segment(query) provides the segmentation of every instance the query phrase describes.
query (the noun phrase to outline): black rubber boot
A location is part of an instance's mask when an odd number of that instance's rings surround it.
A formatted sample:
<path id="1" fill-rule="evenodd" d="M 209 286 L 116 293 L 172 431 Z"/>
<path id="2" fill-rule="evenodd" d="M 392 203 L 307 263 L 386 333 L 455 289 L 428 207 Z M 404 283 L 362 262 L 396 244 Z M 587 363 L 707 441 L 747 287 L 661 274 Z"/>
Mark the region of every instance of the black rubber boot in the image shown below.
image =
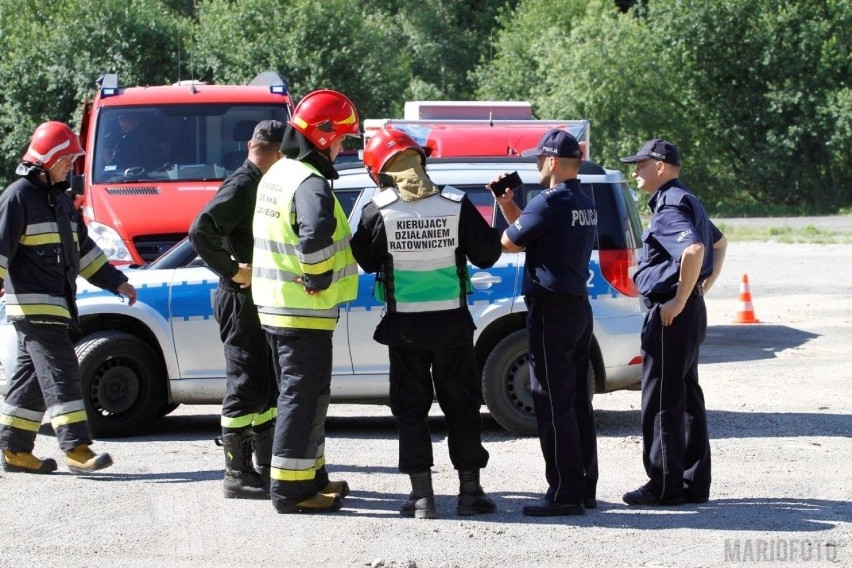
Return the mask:
<path id="1" fill-rule="evenodd" d="M 457 514 L 462 516 L 485 514 L 496 512 L 496 505 L 492 499 L 486 495 L 480 484 L 480 469 L 473 470 L 459 470 L 458 473 L 460 482 L 460 486 L 457 504 Z"/>
<path id="2" fill-rule="evenodd" d="M 249 429 L 245 432 L 224 434 L 221 439 L 217 438 L 216 443 L 224 448 L 225 458 L 225 471 L 223 485 L 225 498 L 256 499 L 270 499 L 269 487 L 264 485 L 260 475 L 255 471 L 251 460 L 253 435 Z"/>
<path id="3" fill-rule="evenodd" d="M 426 519 L 432 519 L 437 517 L 436 513 L 432 483 L 431 472 L 428 470 L 409 475 L 412 486 L 412 491 L 407 499 L 400 508 L 400 514 L 404 516 Z"/>
<path id="4" fill-rule="evenodd" d="M 266 486 L 268 487 L 270 483 L 270 478 L 273 440 L 274 434 L 274 420 L 267 425 L 265 423 L 262 428 L 254 431 L 254 453 L 257 470 Z"/>

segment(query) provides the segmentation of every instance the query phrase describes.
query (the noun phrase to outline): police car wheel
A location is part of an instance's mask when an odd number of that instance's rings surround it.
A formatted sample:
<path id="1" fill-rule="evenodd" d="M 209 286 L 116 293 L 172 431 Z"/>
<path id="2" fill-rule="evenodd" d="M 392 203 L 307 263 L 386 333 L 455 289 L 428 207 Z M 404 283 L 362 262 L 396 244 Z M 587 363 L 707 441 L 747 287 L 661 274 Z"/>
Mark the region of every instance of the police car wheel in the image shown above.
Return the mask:
<path id="1" fill-rule="evenodd" d="M 80 364 L 84 400 L 90 429 L 93 436 L 102 437 L 123 436 L 143 430 L 156 418 L 165 401 L 162 377 L 166 376 L 160 356 L 140 339 L 129 333 L 113 331 L 104 331 L 94 333 L 82 339 L 75 348 Z"/>
<path id="2" fill-rule="evenodd" d="M 508 431 L 521 436 L 533 436 L 538 434 L 530 383 L 529 355 L 526 330 L 518 330 L 508 335 L 494 347 L 485 362 L 482 379 L 483 393 L 487 407 L 495 421 Z M 596 368 L 600 367 L 598 351 L 593 340 L 592 355 L 588 383 L 590 400 L 594 397 L 596 382 Z"/>
<path id="3" fill-rule="evenodd" d="M 483 370 L 483 393 L 485 401 L 491 415 L 503 428 L 517 435 L 526 436 L 538 435 L 530 384 L 529 356 L 526 330 L 518 330 L 508 335 L 495 346 L 487 358 Z"/>

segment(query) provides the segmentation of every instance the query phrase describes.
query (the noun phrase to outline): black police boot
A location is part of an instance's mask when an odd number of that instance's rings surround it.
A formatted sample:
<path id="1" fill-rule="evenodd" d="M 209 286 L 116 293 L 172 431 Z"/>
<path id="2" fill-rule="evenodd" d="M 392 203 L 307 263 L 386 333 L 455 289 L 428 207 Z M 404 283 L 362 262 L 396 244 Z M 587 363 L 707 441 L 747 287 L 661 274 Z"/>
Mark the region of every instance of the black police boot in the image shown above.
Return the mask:
<path id="1" fill-rule="evenodd" d="M 400 508 L 400 514 L 403 516 L 427 519 L 431 519 L 436 518 L 436 513 L 432 483 L 431 472 L 428 470 L 409 475 L 412 486 L 412 491 L 407 499 Z"/>
<path id="2" fill-rule="evenodd" d="M 261 429 L 256 429 L 254 433 L 254 454 L 257 470 L 266 486 L 268 487 L 270 483 L 270 478 L 273 440 L 274 434 L 274 421 L 267 426 L 265 423 Z"/>
<path id="3" fill-rule="evenodd" d="M 460 482 L 460 486 L 456 511 L 458 515 L 474 515 L 492 513 L 496 510 L 496 505 L 492 499 L 486 495 L 480 484 L 480 469 L 474 469 L 472 470 L 459 470 L 458 473 Z"/>
<path id="4" fill-rule="evenodd" d="M 270 495 L 268 487 L 264 485 L 260 475 L 255 471 L 251 461 L 253 433 L 248 430 L 238 433 L 228 433 L 216 439 L 216 443 L 224 448 L 225 458 L 225 471 L 223 485 L 225 498 L 256 499 L 269 499 Z"/>

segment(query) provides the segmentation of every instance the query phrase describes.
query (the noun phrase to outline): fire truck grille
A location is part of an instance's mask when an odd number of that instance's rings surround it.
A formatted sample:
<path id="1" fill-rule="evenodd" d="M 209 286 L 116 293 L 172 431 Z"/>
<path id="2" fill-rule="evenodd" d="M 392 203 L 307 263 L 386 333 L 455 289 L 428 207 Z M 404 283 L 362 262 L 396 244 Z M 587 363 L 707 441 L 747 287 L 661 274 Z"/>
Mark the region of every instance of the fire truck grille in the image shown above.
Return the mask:
<path id="1" fill-rule="evenodd" d="M 141 236 L 134 238 L 134 244 L 139 254 L 145 262 L 150 262 L 157 258 L 185 237 L 186 233 L 180 234 L 165 234 Z"/>

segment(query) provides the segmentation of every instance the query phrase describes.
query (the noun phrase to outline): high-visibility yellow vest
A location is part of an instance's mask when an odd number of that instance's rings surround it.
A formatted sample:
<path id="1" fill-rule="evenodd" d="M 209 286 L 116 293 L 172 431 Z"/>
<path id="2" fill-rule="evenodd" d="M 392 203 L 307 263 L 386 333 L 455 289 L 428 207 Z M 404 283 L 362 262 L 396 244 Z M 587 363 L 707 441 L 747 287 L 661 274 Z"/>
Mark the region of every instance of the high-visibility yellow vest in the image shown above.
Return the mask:
<path id="1" fill-rule="evenodd" d="M 300 184 L 311 175 L 322 175 L 309 165 L 299 161 L 285 158 L 275 163 L 263 177 L 259 185 L 253 225 L 254 243 L 252 263 L 252 293 L 262 324 L 269 327 L 326 330 L 334 330 L 338 319 L 338 305 L 354 299 L 357 295 L 358 271 L 350 246 L 351 233 L 346 215 L 334 196 L 334 211 L 336 225 L 331 244 L 320 251 L 304 254 L 299 250 L 300 240 L 293 227 L 296 221 L 296 214 L 293 207 L 295 193 Z M 303 276 L 322 274 L 332 270 L 332 282 L 328 289 L 309 295 L 297 280 Z"/>

